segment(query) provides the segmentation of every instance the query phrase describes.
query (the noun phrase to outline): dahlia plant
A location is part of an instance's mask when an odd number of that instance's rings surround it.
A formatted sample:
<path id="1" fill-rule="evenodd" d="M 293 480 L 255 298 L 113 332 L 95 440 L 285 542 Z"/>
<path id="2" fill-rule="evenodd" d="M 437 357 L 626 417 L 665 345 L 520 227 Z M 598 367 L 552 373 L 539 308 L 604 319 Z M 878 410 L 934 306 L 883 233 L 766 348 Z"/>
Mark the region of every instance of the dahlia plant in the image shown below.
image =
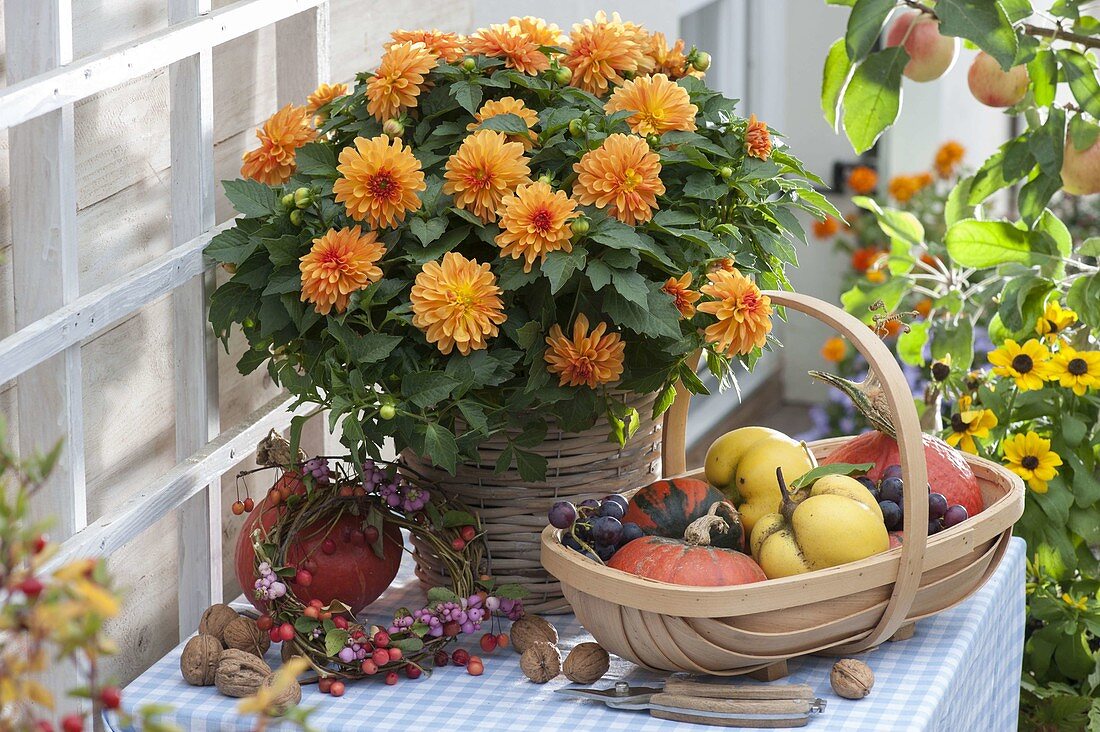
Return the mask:
<path id="1" fill-rule="evenodd" d="M 605 417 L 620 444 L 636 430 L 640 416 L 624 401 L 627 394 L 656 394 L 654 417 L 669 407 L 679 381 L 700 392 L 693 354 L 703 350 L 709 370 L 728 381 L 733 360 L 750 367 L 770 343 L 772 305 L 759 289 L 787 287 L 784 266 L 796 264 L 793 240 L 804 238 L 795 212 L 836 213 L 813 186 L 819 183 L 760 120 L 735 115 L 735 102 L 708 88 L 702 79 L 710 57 L 615 16 L 600 15 L 565 32 L 537 18 L 514 18 L 463 37 L 438 31 L 397 31 L 386 46 L 378 70 L 358 75 L 354 87 L 322 86 L 303 107 L 282 108 L 257 133 L 261 145 L 245 155 L 241 179 L 224 184 L 241 218 L 212 241 L 206 253 L 233 273 L 211 298 L 210 320 L 221 338 L 239 323 L 250 347 L 237 365 L 244 374 L 266 364 L 271 376 L 301 400 L 325 406 L 356 461 L 375 454 L 387 436 L 451 471 L 492 434 L 506 434 L 510 444 L 497 466 L 502 471 L 514 462 L 528 479 L 541 479 L 546 462 L 523 448 L 537 444 L 552 419 L 567 430 L 583 430 Z"/>

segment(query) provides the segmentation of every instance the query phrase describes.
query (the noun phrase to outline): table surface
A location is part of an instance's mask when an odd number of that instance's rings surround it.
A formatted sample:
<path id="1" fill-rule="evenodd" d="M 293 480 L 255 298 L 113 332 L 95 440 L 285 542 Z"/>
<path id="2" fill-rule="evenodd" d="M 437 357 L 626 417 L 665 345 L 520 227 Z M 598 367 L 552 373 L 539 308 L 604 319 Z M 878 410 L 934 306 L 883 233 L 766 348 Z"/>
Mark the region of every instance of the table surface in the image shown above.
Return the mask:
<path id="1" fill-rule="evenodd" d="M 804 683 L 828 702 L 824 713 L 812 716 L 808 730 L 979 730 L 997 732 L 1016 729 L 1024 622 L 1024 542 L 1013 539 L 997 572 L 981 590 L 958 606 L 917 624 L 916 634 L 910 640 L 889 643 L 861 657 L 875 672 L 875 687 L 868 698 L 853 702 L 834 695 L 828 682 L 829 670 L 835 658 L 809 657 L 789 661 L 790 677 L 775 683 Z M 571 730 L 696 732 L 729 728 L 661 721 L 642 712 L 613 711 L 600 704 L 552 693 L 569 683 L 562 677 L 540 686 L 525 680 L 518 666 L 518 655 L 509 648 L 484 656 L 485 674 L 476 678 L 451 665 L 413 682 L 402 677 L 397 686 L 387 686 L 376 678 L 350 684 L 342 699 L 320 694 L 314 685 L 304 687 L 302 706 L 315 708 L 310 723 L 317 730 L 509 730 Z M 182 643 L 127 687 L 122 698 L 130 711 L 152 702 L 175 708 L 166 718 L 188 731 L 251 730 L 250 719 L 236 715 L 237 700 L 221 696 L 213 687 L 189 687 L 178 673 Z M 412 558 L 408 557 L 395 583 L 373 607 L 392 609 L 421 603 L 423 596 L 411 572 Z M 619 679 L 643 685 L 663 678 L 613 656 L 610 672 L 594 687 L 605 688 Z M 559 631 L 563 656 L 574 645 L 591 639 L 572 615 L 549 616 Z M 268 660 L 278 665 L 278 647 L 272 647 Z M 473 652 L 477 644 L 470 639 L 462 644 Z M 735 683 L 756 684 L 753 680 L 739 679 Z"/>

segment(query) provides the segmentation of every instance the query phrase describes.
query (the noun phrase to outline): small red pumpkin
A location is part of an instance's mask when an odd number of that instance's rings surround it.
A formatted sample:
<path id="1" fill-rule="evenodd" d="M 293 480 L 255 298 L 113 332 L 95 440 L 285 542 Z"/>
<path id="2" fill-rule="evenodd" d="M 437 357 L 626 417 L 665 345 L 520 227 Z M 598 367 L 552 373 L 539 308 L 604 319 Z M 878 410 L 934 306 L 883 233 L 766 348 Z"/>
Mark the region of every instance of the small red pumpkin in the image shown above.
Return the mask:
<path id="1" fill-rule="evenodd" d="M 853 403 L 876 429 L 851 439 L 819 462 L 823 464 L 842 463 L 875 463 L 866 475 L 877 482 L 887 467 L 900 463 L 899 451 L 883 390 L 873 375 L 858 384 L 829 373 L 810 371 L 811 375 L 834 385 L 852 399 Z M 983 509 L 984 505 L 977 478 L 960 452 L 936 436 L 922 434 L 924 452 L 931 489 L 944 495 L 950 505 L 960 504 L 966 508 L 969 516 L 975 516 Z"/>
<path id="2" fill-rule="evenodd" d="M 398 571 L 403 553 L 400 530 L 394 523 L 386 522 L 383 527 L 383 557 L 378 557 L 371 546 L 362 538 L 362 518 L 345 513 L 332 526 L 313 524 L 302 528 L 298 540 L 287 548 L 287 562 L 294 567 L 310 561 L 312 578 L 308 587 L 299 584 L 291 585 L 296 597 L 304 604 L 316 598 L 326 605 L 337 599 L 347 604 L 355 615 L 376 599 L 392 582 Z M 271 494 L 258 504 L 244 524 L 236 546 L 235 567 L 237 576 L 246 597 L 261 612 L 265 611 L 264 603 L 255 598 L 252 591 L 255 578 L 255 555 L 250 538 L 253 530 L 261 526 L 267 531 L 285 509 L 280 505 L 286 496 L 304 492 L 305 487 L 296 474 L 286 472 L 273 487 L 283 495 L 273 502 Z M 320 548 L 327 538 L 336 546 L 330 555 Z"/>
<path id="3" fill-rule="evenodd" d="M 636 523 L 646 534 L 680 539 L 691 522 L 705 515 L 712 504 L 726 499 L 719 490 L 700 480 L 684 478 L 657 481 L 638 490 L 630 500 L 622 521 Z"/>
<path id="4" fill-rule="evenodd" d="M 693 545 L 683 541 L 655 536 L 646 536 L 631 541 L 619 549 L 608 562 L 607 566 L 639 576 L 672 584 L 702 586 L 723 586 L 745 584 L 767 580 L 766 575 L 751 557 L 740 552 L 719 548 Z"/>

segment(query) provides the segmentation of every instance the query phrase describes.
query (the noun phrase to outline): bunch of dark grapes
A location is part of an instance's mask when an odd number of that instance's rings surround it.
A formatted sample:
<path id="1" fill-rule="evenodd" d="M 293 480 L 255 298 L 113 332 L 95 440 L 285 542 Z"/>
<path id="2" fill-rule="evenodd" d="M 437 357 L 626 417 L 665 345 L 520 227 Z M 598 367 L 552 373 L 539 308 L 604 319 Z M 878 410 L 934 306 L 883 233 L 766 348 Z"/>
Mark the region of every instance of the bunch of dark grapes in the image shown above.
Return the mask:
<path id="1" fill-rule="evenodd" d="M 616 494 L 605 497 L 602 501 L 587 499 L 575 505 L 567 500 L 554 503 L 548 513 L 549 524 L 562 530 L 561 544 L 597 561 L 607 562 L 620 547 L 644 534 L 635 522 L 621 522 L 627 508 L 627 499 Z"/>
<path id="2" fill-rule="evenodd" d="M 857 478 L 875 497 L 883 514 L 884 524 L 888 530 L 902 530 L 903 524 L 904 489 L 900 465 L 892 465 L 886 468 L 878 484 L 865 476 Z M 949 505 L 945 495 L 933 491 L 929 485 L 928 502 L 928 511 L 929 517 L 928 534 L 932 535 L 965 521 L 969 517 L 966 508 L 961 505 Z"/>

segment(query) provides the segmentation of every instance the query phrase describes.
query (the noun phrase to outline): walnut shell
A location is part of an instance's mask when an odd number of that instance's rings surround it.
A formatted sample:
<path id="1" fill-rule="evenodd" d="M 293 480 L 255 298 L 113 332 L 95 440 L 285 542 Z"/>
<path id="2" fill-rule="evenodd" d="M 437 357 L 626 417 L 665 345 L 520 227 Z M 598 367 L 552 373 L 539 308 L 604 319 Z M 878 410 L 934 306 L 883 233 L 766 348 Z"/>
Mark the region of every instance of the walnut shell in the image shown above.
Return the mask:
<path id="1" fill-rule="evenodd" d="M 830 676 L 831 685 L 836 694 L 844 698 L 851 699 L 861 699 L 868 696 L 874 684 L 874 675 L 871 669 L 863 662 L 853 659 L 842 659 L 834 664 Z"/>
<path id="2" fill-rule="evenodd" d="M 254 695 L 267 677 L 271 675 L 271 669 L 262 659 L 251 653 L 237 649 L 228 649 L 222 652 L 215 675 L 215 684 L 220 692 L 227 696 L 239 698 Z"/>
<path id="3" fill-rule="evenodd" d="M 554 626 L 542 617 L 535 615 L 525 615 L 511 625 L 510 640 L 517 653 L 523 654 L 534 642 L 546 642 L 552 645 L 557 643 L 558 635 Z"/>
<path id="4" fill-rule="evenodd" d="M 292 658 L 303 655 L 297 647 L 296 643 L 290 642 L 282 642 L 280 646 L 280 657 L 283 663 L 287 662 Z"/>
<path id="5" fill-rule="evenodd" d="M 223 642 L 226 647 L 246 651 L 262 657 L 271 645 L 270 636 L 259 629 L 255 620 L 244 616 L 238 616 L 225 627 L 223 634 Z"/>
<path id="6" fill-rule="evenodd" d="M 227 625 L 239 616 L 236 611 L 226 604 L 216 604 L 209 607 L 202 615 L 199 625 L 199 633 L 214 636 L 224 645 L 223 633 Z"/>
<path id="7" fill-rule="evenodd" d="M 180 659 L 180 667 L 183 678 L 189 684 L 197 686 L 208 686 L 214 684 L 216 671 L 223 648 L 221 642 L 212 635 L 200 634 L 191 638 L 185 646 Z"/>
<path id="8" fill-rule="evenodd" d="M 538 641 L 531 644 L 522 654 L 520 661 L 521 669 L 528 679 L 536 683 L 545 683 L 559 675 L 561 671 L 561 656 L 557 648 L 553 644 L 542 641 Z"/>
<path id="9" fill-rule="evenodd" d="M 274 716 L 280 716 L 286 713 L 287 711 L 300 703 L 302 698 L 302 692 L 301 687 L 297 680 L 292 679 L 289 685 L 277 694 L 272 700 L 266 710 L 267 713 Z M 272 674 L 264 679 L 262 686 L 267 687 L 272 686 L 276 678 L 276 674 Z"/>
<path id="10" fill-rule="evenodd" d="M 586 642 L 576 645 L 568 655 L 563 666 L 564 675 L 573 683 L 590 684 L 600 679 L 609 669 L 610 661 L 608 652 L 594 642 Z"/>

